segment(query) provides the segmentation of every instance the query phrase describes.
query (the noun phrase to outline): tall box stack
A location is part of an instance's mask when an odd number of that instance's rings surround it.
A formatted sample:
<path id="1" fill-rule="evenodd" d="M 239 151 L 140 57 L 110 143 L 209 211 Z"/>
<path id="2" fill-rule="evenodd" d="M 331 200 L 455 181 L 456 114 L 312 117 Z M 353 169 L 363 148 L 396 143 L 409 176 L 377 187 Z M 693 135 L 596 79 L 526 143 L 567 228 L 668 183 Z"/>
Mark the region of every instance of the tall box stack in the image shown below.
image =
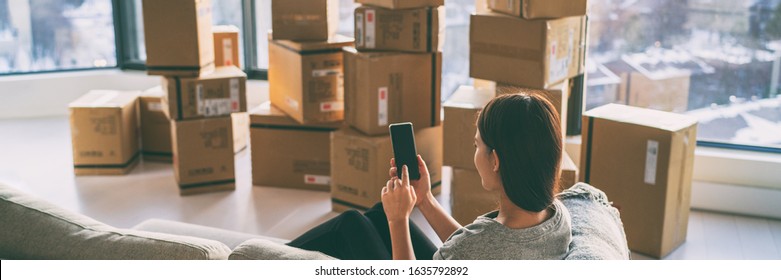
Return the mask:
<path id="1" fill-rule="evenodd" d="M 388 127 L 392 123 L 411 122 L 415 131 L 417 150 L 426 161 L 431 175 L 435 194 L 440 192 L 442 152 L 441 101 L 441 84 L 442 46 L 444 42 L 444 0 L 355 0 L 362 5 L 354 10 L 355 48 L 344 48 L 344 121 L 349 126 L 333 133 L 331 137 L 331 188 L 333 211 L 341 211 L 352 208 L 365 210 L 380 201 L 380 190 L 389 178 L 387 174 L 393 154 Z"/>
<path id="2" fill-rule="evenodd" d="M 236 66 L 239 65 L 238 29 L 229 27 L 212 28 L 212 1 L 175 0 L 167 1 L 143 0 L 143 6 L 147 56 L 148 75 L 162 75 L 162 111 L 170 120 L 171 147 L 175 177 L 182 195 L 235 189 L 235 170 L 234 153 L 246 145 L 248 116 L 239 114 L 232 118 L 231 114 L 247 112 L 246 87 L 247 75 Z M 234 133 L 234 126 L 241 128 Z"/>
<path id="3" fill-rule="evenodd" d="M 462 225 L 472 223 L 476 217 L 493 210 L 497 207 L 498 194 L 483 189 L 480 177 L 474 165 L 475 148 L 473 139 L 477 131 L 476 122 L 479 112 L 494 96 L 494 92 L 488 89 L 474 88 L 470 86 L 462 86 L 444 103 L 444 110 L 445 118 L 443 123 L 445 140 L 443 165 L 452 166 L 451 189 L 451 214 Z M 566 153 L 563 155 L 560 179 L 560 188 L 567 188 L 575 184 L 578 172 L 577 168 Z"/>
<path id="4" fill-rule="evenodd" d="M 694 155 L 696 140 L 697 120 L 693 117 L 672 113 L 615 104 L 609 104 L 591 110 L 583 114 L 583 139 L 580 164 L 582 172 L 579 179 L 603 190 L 620 212 L 630 249 L 646 255 L 662 258 L 684 242 L 687 234 Z"/>

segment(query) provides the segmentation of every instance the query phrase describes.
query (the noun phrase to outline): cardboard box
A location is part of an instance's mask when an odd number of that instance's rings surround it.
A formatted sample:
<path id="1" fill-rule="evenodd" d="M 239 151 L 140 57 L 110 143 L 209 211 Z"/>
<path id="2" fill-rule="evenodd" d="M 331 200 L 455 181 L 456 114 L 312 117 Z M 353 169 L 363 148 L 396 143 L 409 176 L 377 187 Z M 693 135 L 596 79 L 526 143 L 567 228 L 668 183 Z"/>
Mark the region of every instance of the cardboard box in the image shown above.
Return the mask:
<path id="1" fill-rule="evenodd" d="M 582 16 L 586 15 L 588 5 L 586 0 L 488 0 L 487 3 L 489 9 L 495 12 L 510 15 L 527 19 L 552 18 L 561 18 L 573 16 Z"/>
<path id="2" fill-rule="evenodd" d="M 345 36 L 334 36 L 331 41 L 303 43 L 281 40 L 269 40 L 269 96 L 272 103 L 300 123 L 307 124 L 340 121 L 344 120 L 344 83 L 342 47 L 353 45 L 353 39 Z"/>
<path id="3" fill-rule="evenodd" d="M 528 88 L 545 89 L 584 72 L 586 22 L 585 17 L 574 17 L 546 20 L 530 20 L 498 14 L 489 13 L 471 15 L 470 36 L 470 76 L 476 78 L 490 80 Z"/>
<path id="4" fill-rule="evenodd" d="M 526 89 L 505 84 L 497 84 L 496 89 L 496 95 L 512 94 L 524 91 L 531 91 L 540 94 L 550 101 L 559 114 L 562 139 L 566 139 L 568 113 L 569 95 L 571 88 L 570 80 L 564 80 L 563 82 L 552 86 L 546 89 L 542 90 Z"/>
<path id="5" fill-rule="evenodd" d="M 210 118 L 191 120 L 171 121 L 174 161 L 173 159 L 174 172 L 176 180 L 179 185 L 181 195 L 186 195 L 235 189 L 235 167 L 231 117 Z"/>
<path id="6" fill-rule="evenodd" d="M 458 221 L 462 226 L 470 224 L 479 216 L 498 209 L 499 203 L 499 192 L 491 192 L 483 188 L 481 178 L 479 174 L 476 170 L 466 170 L 453 167 L 452 171 L 450 196 L 451 212 L 452 217 Z"/>
<path id="7" fill-rule="evenodd" d="M 213 26 L 213 33 L 215 57 L 215 67 L 224 66 L 235 66 L 241 69 L 241 64 L 239 52 L 240 52 L 239 33 L 240 31 L 238 27 L 231 25 L 224 25 L 220 26 Z"/>
<path id="8" fill-rule="evenodd" d="M 609 104 L 591 110 L 583 114 L 583 142 L 581 152 L 581 168 L 580 181 L 590 184 L 604 191 L 615 207 L 619 209 L 631 250 L 651 256 L 662 258 L 686 240 L 690 203 L 692 174 L 696 136 L 697 119 L 689 116 L 615 104 Z"/>
<path id="9" fill-rule="evenodd" d="M 139 98 L 139 108 L 141 136 L 141 149 L 144 161 L 167 162 L 172 162 L 172 149 L 170 121 L 163 111 L 163 105 L 162 101 L 164 92 L 161 86 L 156 86 L 143 92 Z"/>
<path id="10" fill-rule="evenodd" d="M 416 53 L 374 52 L 358 52 L 352 48 L 345 48 L 345 122 L 362 132 L 371 135 L 378 135 L 389 134 L 388 125 L 393 123 L 404 122 L 412 122 L 415 128 L 420 128 L 438 126 L 441 122 L 441 101 L 440 94 L 442 53 L 425 54 Z"/>
<path id="11" fill-rule="evenodd" d="M 214 45 L 212 31 L 212 0 L 195 1 L 191 0 L 171 0 L 167 1 L 151 0 L 143 0 L 144 31 L 146 50 L 146 67 L 149 75 L 179 76 L 195 77 L 214 70 Z"/>
<path id="12" fill-rule="evenodd" d="M 578 178 L 579 170 L 572 158 L 568 155 L 566 151 L 563 151 L 563 155 L 561 164 L 560 187 L 559 191 L 561 191 L 570 188 L 578 182 Z"/>
<path id="13" fill-rule="evenodd" d="M 494 96 L 494 92 L 483 89 L 476 89 L 470 86 L 461 86 L 444 104 L 444 112 L 445 118 L 443 122 L 444 140 L 444 153 L 443 164 L 455 168 L 467 170 L 476 170 L 474 163 L 474 156 L 475 152 L 474 139 L 477 131 L 476 122 L 479 113 L 483 108 Z"/>
<path id="14" fill-rule="evenodd" d="M 163 100 L 163 109 L 170 120 L 180 120 L 210 117 L 228 116 L 232 113 L 247 111 L 246 88 L 247 77 L 244 72 L 234 66 L 217 67 L 214 72 L 197 77 L 186 78 L 182 77 L 164 77 L 162 85 L 166 93 Z"/>
<path id="15" fill-rule="evenodd" d="M 361 6 L 355 9 L 355 26 L 356 48 L 361 51 L 374 50 L 420 52 L 435 52 L 442 51 L 444 43 L 444 28 L 445 10 L 443 6 L 437 7 L 425 7 L 412 9 L 394 10 L 369 6 Z"/>
<path id="16" fill-rule="evenodd" d="M 235 153 L 239 153 L 247 148 L 249 140 L 249 135 L 250 119 L 249 114 L 245 112 L 235 113 L 231 114 L 233 131 L 233 139 L 234 143 L 233 145 Z"/>
<path id="17" fill-rule="evenodd" d="M 329 191 L 331 179 L 330 160 L 330 133 L 341 126 L 341 122 L 313 125 L 302 125 L 286 115 L 280 110 L 267 102 L 252 110 L 251 115 L 252 169 L 253 185 L 262 186 L 302 189 L 321 191 Z"/>
<path id="18" fill-rule="evenodd" d="M 393 156 L 392 144 L 389 136 L 367 136 L 351 128 L 344 128 L 331 134 L 331 190 L 333 211 L 342 211 L 350 208 L 361 209 L 368 209 L 381 200 L 380 193 L 382 188 L 389 179 L 390 160 Z M 415 131 L 416 150 L 426 162 L 429 170 L 434 194 L 439 194 L 442 168 L 442 126 L 419 129 Z"/>
<path id="19" fill-rule="evenodd" d="M 443 6 L 445 1 L 443 0 L 355 0 L 356 4 L 357 3 L 373 6 L 382 7 L 390 9 L 405 9 L 425 7 L 432 7 Z"/>
<path id="20" fill-rule="evenodd" d="M 315 41 L 324 41 L 335 35 L 339 24 L 339 0 L 272 0 L 271 5 L 273 40 Z"/>
<path id="21" fill-rule="evenodd" d="M 119 175 L 128 173 L 137 163 L 139 158 L 138 125 L 137 121 L 138 99 L 139 92 L 125 92 L 106 90 L 93 90 L 69 104 L 74 167 L 75 175 Z"/>
<path id="22" fill-rule="evenodd" d="M 451 212 L 453 217 L 462 225 L 466 225 L 471 223 L 479 216 L 498 209 L 499 197 L 499 193 L 495 192 L 489 192 L 482 187 L 482 180 L 477 171 L 473 169 L 467 170 L 468 169 L 453 168 L 453 173 L 451 181 Z M 570 187 L 577 182 L 577 178 L 578 170 L 571 158 L 565 152 L 562 159 L 560 179 L 561 187 L 557 192 Z"/>

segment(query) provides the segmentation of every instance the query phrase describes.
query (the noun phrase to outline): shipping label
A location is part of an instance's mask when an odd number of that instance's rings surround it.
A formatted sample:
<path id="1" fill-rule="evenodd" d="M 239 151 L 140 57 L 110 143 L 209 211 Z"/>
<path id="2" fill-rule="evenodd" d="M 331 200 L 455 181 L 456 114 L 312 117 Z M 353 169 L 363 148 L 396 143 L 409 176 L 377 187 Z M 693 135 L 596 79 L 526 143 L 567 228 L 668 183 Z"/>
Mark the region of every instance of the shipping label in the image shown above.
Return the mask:
<path id="1" fill-rule="evenodd" d="M 659 150 L 659 142 L 654 140 L 647 140 L 646 157 L 645 165 L 644 182 L 650 185 L 655 185 L 656 181 L 657 165 Z"/>
<path id="2" fill-rule="evenodd" d="M 388 114 L 388 87 L 380 87 L 378 90 L 378 126 L 387 126 L 389 117 Z"/>
<path id="3" fill-rule="evenodd" d="M 234 62 L 232 61 L 233 57 L 233 44 L 231 39 L 229 38 L 225 38 L 222 40 L 223 52 L 223 61 L 226 66 L 234 65 Z"/>
<path id="4" fill-rule="evenodd" d="M 365 36 L 364 36 L 366 48 L 376 48 L 376 39 L 375 35 L 376 23 L 375 10 L 366 10 L 365 15 L 366 13 L 365 20 Z"/>
<path id="5" fill-rule="evenodd" d="M 331 180 L 330 176 L 317 175 L 305 174 L 304 177 L 304 182 L 305 184 L 324 185 L 330 185 Z"/>

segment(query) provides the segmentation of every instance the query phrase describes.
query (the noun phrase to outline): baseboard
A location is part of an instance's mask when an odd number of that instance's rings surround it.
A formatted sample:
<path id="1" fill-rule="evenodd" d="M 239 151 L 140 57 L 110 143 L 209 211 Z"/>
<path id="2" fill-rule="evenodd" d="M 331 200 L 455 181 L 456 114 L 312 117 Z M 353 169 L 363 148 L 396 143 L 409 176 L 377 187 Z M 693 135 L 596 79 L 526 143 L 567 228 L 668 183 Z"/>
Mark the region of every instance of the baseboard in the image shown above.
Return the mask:
<path id="1" fill-rule="evenodd" d="M 699 181 L 693 181 L 692 188 L 691 208 L 696 209 L 721 212 L 744 215 L 770 218 L 781 219 L 781 190 L 777 189 L 754 187 L 741 186 Z"/>

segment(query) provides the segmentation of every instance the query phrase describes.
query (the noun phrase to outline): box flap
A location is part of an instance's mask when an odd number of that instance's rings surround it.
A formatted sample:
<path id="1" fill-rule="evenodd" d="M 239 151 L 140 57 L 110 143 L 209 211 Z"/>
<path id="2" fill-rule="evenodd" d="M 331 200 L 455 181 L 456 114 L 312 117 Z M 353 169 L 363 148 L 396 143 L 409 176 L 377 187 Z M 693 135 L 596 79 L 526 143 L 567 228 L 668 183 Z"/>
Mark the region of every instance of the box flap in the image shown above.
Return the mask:
<path id="1" fill-rule="evenodd" d="M 69 104 L 69 108 L 97 108 L 101 107 L 106 108 L 120 108 L 136 101 L 141 92 L 137 91 L 127 91 L 105 90 L 92 90 Z"/>
<path id="2" fill-rule="evenodd" d="M 627 123 L 656 128 L 669 131 L 678 131 L 696 124 L 698 122 L 696 118 L 690 116 L 679 114 L 618 104 L 608 104 L 585 112 L 583 116 L 606 119 L 618 122 Z"/>
<path id="3" fill-rule="evenodd" d="M 476 89 L 471 86 L 460 86 L 442 106 L 470 109 L 482 109 L 490 100 L 494 98 L 494 92 L 487 89 Z"/>
<path id="4" fill-rule="evenodd" d="M 273 43 L 294 51 L 301 52 L 317 51 L 338 50 L 344 47 L 351 47 L 354 43 L 354 38 L 337 34 L 333 36 L 327 41 L 322 41 L 300 42 L 288 40 L 271 40 L 272 33 L 269 31 L 269 42 Z"/>

